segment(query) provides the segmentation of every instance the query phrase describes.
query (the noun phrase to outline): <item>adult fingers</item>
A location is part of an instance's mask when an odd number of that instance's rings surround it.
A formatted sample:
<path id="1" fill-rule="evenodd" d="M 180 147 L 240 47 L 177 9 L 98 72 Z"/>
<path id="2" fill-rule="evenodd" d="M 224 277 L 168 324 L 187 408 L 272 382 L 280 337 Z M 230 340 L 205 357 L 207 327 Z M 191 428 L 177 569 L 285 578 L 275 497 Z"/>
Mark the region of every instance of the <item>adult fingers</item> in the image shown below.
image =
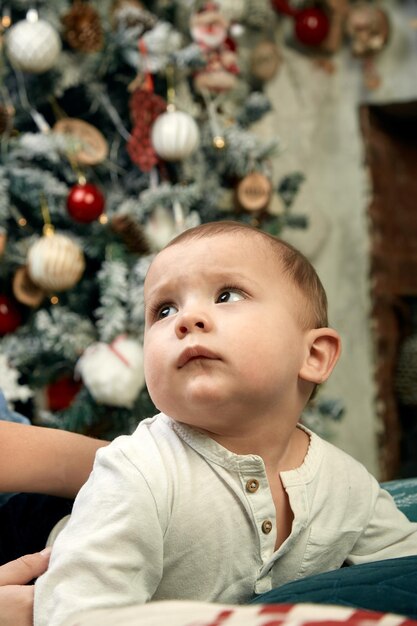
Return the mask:
<path id="1" fill-rule="evenodd" d="M 0 566 L 0 586 L 9 585 L 23 585 L 42 574 L 47 568 L 51 549 L 47 548 L 41 552 L 23 556 L 15 560 Z"/>
<path id="2" fill-rule="evenodd" d="M 0 626 L 33 626 L 33 606 L 34 586 L 19 586 L 7 585 L 0 588 Z"/>

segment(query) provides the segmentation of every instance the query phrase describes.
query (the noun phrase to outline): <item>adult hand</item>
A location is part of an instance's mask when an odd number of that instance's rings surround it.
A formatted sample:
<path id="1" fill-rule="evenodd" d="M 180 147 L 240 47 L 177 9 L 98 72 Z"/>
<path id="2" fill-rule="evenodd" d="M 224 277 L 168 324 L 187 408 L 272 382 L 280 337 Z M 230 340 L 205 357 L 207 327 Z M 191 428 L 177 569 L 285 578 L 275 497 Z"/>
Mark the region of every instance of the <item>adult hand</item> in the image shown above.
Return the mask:
<path id="1" fill-rule="evenodd" d="M 26 585 L 26 583 L 39 576 L 47 569 L 50 553 L 50 549 L 46 549 L 41 552 L 21 557 L 0 567 L 0 626 L 32 626 L 33 622 L 33 601 L 34 589 L 32 585 Z"/>

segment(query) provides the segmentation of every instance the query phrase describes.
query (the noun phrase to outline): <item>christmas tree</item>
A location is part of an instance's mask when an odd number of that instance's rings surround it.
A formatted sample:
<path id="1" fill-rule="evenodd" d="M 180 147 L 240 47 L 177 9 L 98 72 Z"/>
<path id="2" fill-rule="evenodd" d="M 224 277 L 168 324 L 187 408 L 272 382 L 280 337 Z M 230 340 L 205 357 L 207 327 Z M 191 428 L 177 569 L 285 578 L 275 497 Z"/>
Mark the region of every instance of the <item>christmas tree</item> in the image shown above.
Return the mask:
<path id="1" fill-rule="evenodd" d="M 154 413 L 143 378 L 143 283 L 152 255 L 180 231 L 202 222 L 223 219 L 241 220 L 278 235 L 284 225 L 306 226 L 302 216 L 292 215 L 289 208 L 303 176 L 290 174 L 272 187 L 269 160 L 279 147 L 277 137 L 262 143 L 250 129 L 272 106 L 263 93 L 263 83 L 273 77 L 279 65 L 279 53 L 272 34 L 278 17 L 268 0 L 224 1 L 220 4 L 162 0 L 144 3 L 133 0 L 36 2 L 14 0 L 1 15 L 2 44 L 0 107 L 0 229 L 1 240 L 0 341 L 3 358 L 0 385 L 11 404 L 18 402 L 36 423 L 107 437 L 130 431 L 140 419 Z"/>

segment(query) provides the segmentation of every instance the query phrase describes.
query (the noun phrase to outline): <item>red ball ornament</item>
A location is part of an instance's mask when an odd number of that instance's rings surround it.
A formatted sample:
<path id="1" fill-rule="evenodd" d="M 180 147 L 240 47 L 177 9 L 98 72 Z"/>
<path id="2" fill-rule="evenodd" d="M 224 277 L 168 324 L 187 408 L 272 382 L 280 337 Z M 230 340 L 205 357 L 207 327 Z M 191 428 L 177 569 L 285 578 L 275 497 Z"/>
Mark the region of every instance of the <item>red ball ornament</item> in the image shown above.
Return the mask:
<path id="1" fill-rule="evenodd" d="M 14 301 L 7 296 L 3 295 L 0 295 L 0 336 L 13 332 L 19 327 L 22 321 L 22 315 L 17 305 Z"/>
<path id="2" fill-rule="evenodd" d="M 330 26 L 330 22 L 328 16 L 321 10 L 317 8 L 308 8 L 298 12 L 295 17 L 295 24 L 294 29 L 297 39 L 303 44 L 309 46 L 319 46 L 326 38 L 329 32 Z"/>
<path id="3" fill-rule="evenodd" d="M 277 12 L 285 14 L 293 17 L 297 14 L 297 10 L 291 7 L 288 0 L 271 0 L 271 4 L 272 6 Z"/>
<path id="4" fill-rule="evenodd" d="M 77 221 L 83 223 L 89 223 L 100 217 L 104 209 L 105 202 L 104 197 L 100 190 L 95 185 L 88 183 L 80 183 L 73 186 L 67 198 L 67 209 L 72 218 Z"/>
<path id="5" fill-rule="evenodd" d="M 82 387 L 82 383 L 73 379 L 69 376 L 64 376 L 46 386 L 46 396 L 48 409 L 53 412 L 64 410 L 69 407 Z"/>

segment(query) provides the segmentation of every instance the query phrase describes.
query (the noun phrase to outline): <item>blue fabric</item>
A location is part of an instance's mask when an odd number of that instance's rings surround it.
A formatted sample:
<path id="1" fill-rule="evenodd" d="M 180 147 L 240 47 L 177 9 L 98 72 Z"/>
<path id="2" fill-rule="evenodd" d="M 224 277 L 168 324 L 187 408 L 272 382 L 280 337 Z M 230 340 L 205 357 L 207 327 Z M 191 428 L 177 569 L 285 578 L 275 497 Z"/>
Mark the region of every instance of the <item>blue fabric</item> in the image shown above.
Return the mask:
<path id="1" fill-rule="evenodd" d="M 406 479 L 400 479 L 383 483 L 380 485 L 391 494 L 400 510 L 413 522 L 417 522 L 417 478 L 408 478 Z"/>
<path id="2" fill-rule="evenodd" d="M 4 421 L 8 421 L 25 424 L 30 424 L 30 420 L 21 414 L 9 409 L 4 393 L 0 390 L 0 420 Z M 4 504 L 13 494 L 6 494 L 0 493 L 0 506 Z"/>
<path id="3" fill-rule="evenodd" d="M 13 410 L 9 409 L 6 399 L 3 393 L 0 388 L 0 420 L 6 421 L 10 421 L 19 423 L 30 424 L 29 419 Z"/>

